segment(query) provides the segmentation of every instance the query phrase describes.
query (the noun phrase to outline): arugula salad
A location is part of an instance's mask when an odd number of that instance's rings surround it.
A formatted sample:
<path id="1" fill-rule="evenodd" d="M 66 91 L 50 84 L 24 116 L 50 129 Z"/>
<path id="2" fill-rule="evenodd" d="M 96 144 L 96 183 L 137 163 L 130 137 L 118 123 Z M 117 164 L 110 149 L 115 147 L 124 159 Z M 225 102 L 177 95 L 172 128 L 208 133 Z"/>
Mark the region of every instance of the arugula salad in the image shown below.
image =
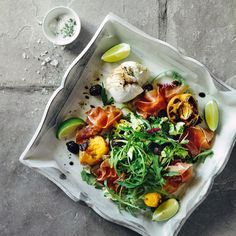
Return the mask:
<path id="1" fill-rule="evenodd" d="M 81 174 L 82 180 L 100 190 L 104 192 L 104 196 L 116 203 L 119 209 L 127 211 L 136 216 L 142 213 L 154 221 L 162 221 L 170 219 L 177 213 L 181 204 L 181 199 L 178 199 L 178 193 L 194 176 L 195 163 L 203 162 L 214 153 L 211 149 L 218 123 L 218 110 L 217 103 L 213 100 L 207 103 L 204 111 L 199 110 L 196 94 L 192 91 L 187 82 L 180 74 L 174 71 L 166 71 L 153 78 L 147 67 L 137 62 L 127 61 L 122 63 L 112 71 L 103 83 L 91 85 L 88 93 L 101 101 L 101 106 L 94 106 L 86 112 L 87 119 L 83 120 L 78 117 L 72 117 L 62 122 L 57 129 L 57 139 L 67 140 L 66 145 L 69 151 L 78 156 L 80 163 L 83 167 Z M 119 44 L 109 50 L 101 58 L 107 63 L 116 62 L 127 57 L 130 51 L 130 46 L 126 44 Z M 202 92 L 199 96 L 206 96 Z"/>

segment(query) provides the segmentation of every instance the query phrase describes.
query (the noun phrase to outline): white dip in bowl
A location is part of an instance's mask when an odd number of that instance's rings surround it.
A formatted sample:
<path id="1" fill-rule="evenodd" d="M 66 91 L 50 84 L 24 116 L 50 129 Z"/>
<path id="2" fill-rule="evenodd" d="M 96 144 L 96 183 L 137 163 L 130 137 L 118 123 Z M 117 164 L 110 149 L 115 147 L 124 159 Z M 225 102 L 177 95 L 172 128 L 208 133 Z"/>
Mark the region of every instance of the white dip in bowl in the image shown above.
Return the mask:
<path id="1" fill-rule="evenodd" d="M 77 14 L 72 9 L 67 7 L 60 6 L 52 9 L 47 13 L 43 21 L 43 31 L 46 38 L 53 43 L 59 45 L 67 45 L 75 41 L 79 34 L 81 29 L 81 23 L 79 18 Z"/>

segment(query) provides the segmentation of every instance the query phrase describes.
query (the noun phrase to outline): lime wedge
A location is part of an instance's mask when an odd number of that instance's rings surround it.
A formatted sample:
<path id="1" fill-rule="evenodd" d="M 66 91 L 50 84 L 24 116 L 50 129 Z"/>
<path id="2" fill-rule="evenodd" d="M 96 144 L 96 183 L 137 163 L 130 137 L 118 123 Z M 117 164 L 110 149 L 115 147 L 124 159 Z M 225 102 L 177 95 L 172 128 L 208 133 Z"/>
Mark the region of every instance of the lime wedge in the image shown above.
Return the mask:
<path id="1" fill-rule="evenodd" d="M 57 130 L 56 137 L 59 139 L 63 139 L 67 138 L 72 137 L 77 129 L 85 125 L 85 123 L 82 119 L 78 118 L 71 118 L 64 121 L 59 125 Z"/>
<path id="2" fill-rule="evenodd" d="M 103 61 L 108 62 L 116 62 L 121 60 L 129 56 L 130 52 L 130 45 L 125 43 L 121 43 L 121 44 L 116 45 L 111 48 L 105 52 L 101 58 Z"/>
<path id="3" fill-rule="evenodd" d="M 208 126 L 210 130 L 215 131 L 217 129 L 219 120 L 219 113 L 218 106 L 215 100 L 212 100 L 208 102 L 205 106 L 205 119 Z"/>
<path id="4" fill-rule="evenodd" d="M 158 222 L 167 220 L 174 216 L 178 211 L 179 209 L 179 204 L 177 200 L 173 198 L 171 198 L 164 202 L 154 211 L 152 219 L 154 221 L 158 221 Z"/>

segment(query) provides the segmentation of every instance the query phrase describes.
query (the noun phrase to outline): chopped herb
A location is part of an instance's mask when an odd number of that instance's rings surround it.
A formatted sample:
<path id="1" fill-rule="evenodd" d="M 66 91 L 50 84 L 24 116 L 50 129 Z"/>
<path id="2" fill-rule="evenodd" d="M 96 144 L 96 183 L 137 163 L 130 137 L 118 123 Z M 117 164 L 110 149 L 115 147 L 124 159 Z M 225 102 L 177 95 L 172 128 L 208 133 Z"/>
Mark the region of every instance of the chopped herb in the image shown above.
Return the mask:
<path id="1" fill-rule="evenodd" d="M 63 36 L 64 38 L 68 37 L 72 37 L 75 31 L 76 21 L 74 19 L 70 18 L 71 19 L 67 20 L 64 26 L 60 31 L 60 32 Z"/>

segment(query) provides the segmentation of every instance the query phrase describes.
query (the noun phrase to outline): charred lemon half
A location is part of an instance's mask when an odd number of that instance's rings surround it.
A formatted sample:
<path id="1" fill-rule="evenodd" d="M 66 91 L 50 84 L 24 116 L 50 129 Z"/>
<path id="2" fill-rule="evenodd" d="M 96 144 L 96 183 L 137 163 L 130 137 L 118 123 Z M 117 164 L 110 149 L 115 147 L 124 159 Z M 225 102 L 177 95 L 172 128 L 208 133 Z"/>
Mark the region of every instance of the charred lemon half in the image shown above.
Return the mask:
<path id="1" fill-rule="evenodd" d="M 169 102 L 167 106 L 167 110 L 168 118 L 169 118 L 171 122 L 176 123 L 181 121 L 185 123 L 186 125 L 187 126 L 196 124 L 199 118 L 199 114 L 198 107 L 197 103 L 192 94 L 181 94 L 179 95 L 175 95 Z"/>

